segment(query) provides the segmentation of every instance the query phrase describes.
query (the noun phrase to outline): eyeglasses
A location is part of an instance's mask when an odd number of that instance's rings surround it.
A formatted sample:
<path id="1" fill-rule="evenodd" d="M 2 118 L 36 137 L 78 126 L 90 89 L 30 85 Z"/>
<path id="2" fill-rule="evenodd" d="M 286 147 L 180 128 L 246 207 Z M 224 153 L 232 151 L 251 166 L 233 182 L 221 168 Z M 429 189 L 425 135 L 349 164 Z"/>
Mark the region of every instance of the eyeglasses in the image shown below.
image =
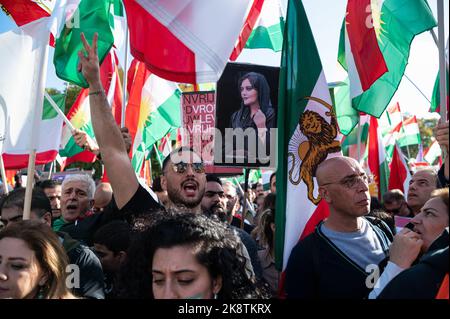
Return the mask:
<path id="1" fill-rule="evenodd" d="M 323 186 L 331 184 L 339 184 L 349 189 L 352 189 L 356 187 L 360 181 L 367 185 L 373 182 L 373 175 L 368 175 L 364 173 L 365 174 L 357 175 L 353 175 L 345 177 L 340 181 L 336 182 L 331 182 L 320 185 L 321 186 Z"/>
<path id="2" fill-rule="evenodd" d="M 190 165 L 193 171 L 200 174 L 205 172 L 204 164 L 200 162 L 198 163 L 190 163 L 180 162 L 178 163 L 174 163 L 172 164 L 173 170 L 177 173 L 181 174 L 185 173 L 188 167 L 188 165 Z"/>

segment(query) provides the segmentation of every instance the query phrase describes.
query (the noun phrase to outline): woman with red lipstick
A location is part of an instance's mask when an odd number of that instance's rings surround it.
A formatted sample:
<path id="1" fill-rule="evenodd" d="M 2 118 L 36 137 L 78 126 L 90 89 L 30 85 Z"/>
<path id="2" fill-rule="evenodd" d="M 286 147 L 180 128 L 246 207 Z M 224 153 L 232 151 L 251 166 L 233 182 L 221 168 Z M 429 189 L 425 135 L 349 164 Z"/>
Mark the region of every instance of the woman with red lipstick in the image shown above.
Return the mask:
<path id="1" fill-rule="evenodd" d="M 65 299 L 74 298 L 66 286 L 66 268 L 68 264 L 68 259 L 58 238 L 49 226 L 39 221 L 33 221 L 27 220 L 14 223 L 10 225 L 0 232 L 0 298 L 25 299 Z"/>

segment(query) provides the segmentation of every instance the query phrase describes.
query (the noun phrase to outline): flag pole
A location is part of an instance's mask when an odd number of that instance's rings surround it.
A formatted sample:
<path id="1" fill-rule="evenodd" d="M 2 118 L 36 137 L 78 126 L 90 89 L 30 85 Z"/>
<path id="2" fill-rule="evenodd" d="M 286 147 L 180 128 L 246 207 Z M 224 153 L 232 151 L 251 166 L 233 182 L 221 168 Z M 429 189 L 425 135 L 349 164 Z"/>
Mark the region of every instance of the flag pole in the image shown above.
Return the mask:
<path id="1" fill-rule="evenodd" d="M 32 149 L 29 155 L 28 165 L 27 172 L 27 181 L 26 185 L 25 198 L 23 216 L 23 220 L 27 220 L 30 219 L 31 205 L 31 201 L 32 193 L 34 182 L 35 160 L 36 156 L 36 149 Z"/>
<path id="2" fill-rule="evenodd" d="M 72 133 L 75 129 L 75 128 L 70 121 L 58 106 L 51 97 L 46 91 L 44 91 L 44 95 L 47 100 L 57 113 L 61 116 L 63 120 L 69 128 Z"/>
<path id="3" fill-rule="evenodd" d="M 4 195 L 7 195 L 9 193 L 8 188 L 6 175 L 5 168 L 2 155 L 0 153 L 0 166 L 2 182 L 3 182 L 2 185 L 4 191 Z"/>
<path id="4" fill-rule="evenodd" d="M 125 56 L 124 63 L 123 84 L 123 94 L 122 101 L 121 122 L 121 127 L 125 127 L 126 104 L 127 84 L 127 74 L 128 54 L 128 41 L 129 43 L 128 34 L 128 23 L 126 23 L 125 32 Z"/>
<path id="5" fill-rule="evenodd" d="M 156 147 L 156 144 L 153 144 L 154 149 L 159 163 L 162 170 L 163 166 L 162 161 L 160 157 L 159 153 Z"/>
<path id="6" fill-rule="evenodd" d="M 440 103 L 441 105 L 440 110 L 441 120 L 446 122 L 447 118 L 447 94 L 446 90 L 447 86 L 446 81 L 446 70 L 445 47 L 445 43 L 444 20 L 444 0 L 437 0 L 438 22 L 438 38 L 439 60 L 439 69 L 440 79 L 439 83 L 440 93 Z"/>
<path id="7" fill-rule="evenodd" d="M 52 161 L 50 166 L 48 179 L 51 180 L 52 174 L 54 163 L 56 161 Z"/>
<path id="8" fill-rule="evenodd" d="M 361 138 L 362 128 L 361 126 L 360 115 L 359 115 L 357 131 L 357 153 L 358 159 L 357 157 L 359 164 L 361 160 Z"/>
<path id="9" fill-rule="evenodd" d="M 28 161 L 27 180 L 23 213 L 23 220 L 30 219 L 32 194 L 34 182 L 35 164 L 39 134 L 39 125 L 42 117 L 44 100 L 44 96 L 48 95 L 45 89 L 45 82 L 47 75 L 48 47 L 47 43 L 43 43 L 38 48 L 40 55 L 40 60 L 39 67 L 35 71 L 32 79 L 29 79 L 33 82 L 34 89 L 30 100 L 35 102 L 38 107 L 34 108 L 31 115 L 32 123 L 32 133 L 30 144 L 30 152 Z M 62 112 L 59 107 L 55 107 Z M 53 104 L 51 100 L 49 104 Z"/>
<path id="10" fill-rule="evenodd" d="M 244 192 L 244 203 L 241 218 L 240 228 L 242 229 L 244 228 L 244 224 L 245 216 L 246 216 L 249 204 L 248 202 L 247 204 L 248 198 L 248 185 L 250 169 L 248 167 L 245 171 Z"/>

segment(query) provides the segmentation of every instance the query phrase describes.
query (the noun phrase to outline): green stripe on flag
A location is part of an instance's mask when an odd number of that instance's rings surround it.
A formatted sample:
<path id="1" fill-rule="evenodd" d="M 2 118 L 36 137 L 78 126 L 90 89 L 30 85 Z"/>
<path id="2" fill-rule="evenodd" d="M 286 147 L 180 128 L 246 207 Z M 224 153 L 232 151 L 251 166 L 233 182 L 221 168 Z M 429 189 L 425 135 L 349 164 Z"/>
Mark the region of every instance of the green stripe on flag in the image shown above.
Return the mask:
<path id="1" fill-rule="evenodd" d="M 262 26 L 258 26 L 251 34 L 246 44 L 245 48 L 252 49 L 256 49 L 265 48 L 270 49 L 276 52 L 281 51 L 282 47 L 283 37 L 282 33 L 284 22 L 282 18 L 280 18 L 280 24 L 274 25 L 268 27 Z"/>
<path id="2" fill-rule="evenodd" d="M 410 45 L 415 36 L 436 26 L 436 22 L 430 9 L 426 1 L 422 0 L 385 0 L 383 3 L 380 16 L 381 20 L 381 27 L 378 42 L 389 71 L 382 76 L 366 91 L 353 99 L 353 107 L 361 111 L 372 115 L 379 118 L 391 100 L 397 89 L 403 76 L 408 61 L 410 50 Z"/>
<path id="3" fill-rule="evenodd" d="M 81 147 L 76 144 L 74 139 L 72 136 L 68 141 L 64 148 L 59 150 L 59 153 L 61 157 L 70 157 L 75 155 L 84 151 Z M 89 120 L 89 123 L 79 128 L 80 130 L 86 132 L 92 139 L 95 136 L 91 122 Z"/>
<path id="4" fill-rule="evenodd" d="M 440 79 L 439 72 L 438 72 L 434 85 L 433 90 L 431 103 L 430 112 L 436 112 L 440 105 L 440 91 L 439 87 Z M 449 73 L 447 69 L 446 76 L 447 91 L 447 95 L 448 97 L 449 87 Z"/>
<path id="5" fill-rule="evenodd" d="M 152 145 L 158 141 L 175 128 L 181 127 L 180 101 L 181 97 L 181 92 L 178 90 L 176 90 L 173 95 L 169 97 L 166 101 L 157 108 L 156 111 L 151 113 L 146 121 L 143 136 L 143 141 L 146 145 L 146 149 L 149 150 L 154 146 Z"/>
<path id="6" fill-rule="evenodd" d="M 88 0 L 82 0 L 74 14 L 74 17 L 70 24 L 64 23 L 63 28 L 57 36 L 55 43 L 54 62 L 57 76 L 64 80 L 78 85 L 87 89 L 88 84 L 82 74 L 78 70 L 78 62 L 79 64 L 78 52 L 84 50 L 80 36 L 83 31 L 89 43 L 91 44 L 95 32 L 99 33 L 98 42 L 98 53 L 100 65 L 113 45 L 114 39 L 109 22 L 110 15 L 109 10 L 110 3 L 109 0 L 98 0 L 94 1 Z"/>
<path id="7" fill-rule="evenodd" d="M 278 145 L 277 190 L 277 202 L 276 229 L 276 267 L 282 270 L 285 238 L 286 216 L 286 198 L 288 178 L 288 144 L 298 124 L 298 121 L 308 102 L 305 97 L 311 96 L 322 71 L 322 66 L 309 23 L 301 1 L 289 1 L 288 6 L 281 62 L 279 89 L 278 128 Z"/>
<path id="8" fill-rule="evenodd" d="M 42 118 L 43 120 L 47 120 L 52 119 L 58 116 L 58 115 L 57 111 L 53 108 L 49 101 L 45 98 L 44 99 L 44 105 L 43 109 Z M 55 94 L 57 95 L 52 95 L 50 96 L 53 100 L 64 113 L 65 105 L 65 99 L 66 95 L 64 94 Z"/>

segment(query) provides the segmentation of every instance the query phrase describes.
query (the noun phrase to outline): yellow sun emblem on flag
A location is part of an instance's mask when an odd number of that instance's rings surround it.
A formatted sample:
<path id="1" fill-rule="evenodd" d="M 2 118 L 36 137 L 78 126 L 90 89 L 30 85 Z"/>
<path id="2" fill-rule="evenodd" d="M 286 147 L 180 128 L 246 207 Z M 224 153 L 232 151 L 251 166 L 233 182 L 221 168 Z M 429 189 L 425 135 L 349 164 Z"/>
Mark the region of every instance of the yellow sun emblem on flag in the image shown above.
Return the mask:
<path id="1" fill-rule="evenodd" d="M 70 120 L 70 121 L 75 128 L 79 129 L 86 125 L 89 122 L 90 118 L 90 114 L 89 114 L 83 109 L 79 109 L 73 116 Z"/>
<path id="2" fill-rule="evenodd" d="M 382 43 L 381 36 L 381 34 L 385 32 L 383 28 L 383 24 L 385 24 L 382 19 L 383 12 L 381 10 L 383 1 L 379 0 L 372 0 L 371 3 L 371 10 L 372 24 L 375 30 L 376 36 L 379 43 Z"/>
<path id="3" fill-rule="evenodd" d="M 150 96 L 144 96 L 141 101 L 139 117 L 138 124 L 138 129 L 142 130 L 145 126 L 145 124 L 154 108 L 152 101 Z"/>

